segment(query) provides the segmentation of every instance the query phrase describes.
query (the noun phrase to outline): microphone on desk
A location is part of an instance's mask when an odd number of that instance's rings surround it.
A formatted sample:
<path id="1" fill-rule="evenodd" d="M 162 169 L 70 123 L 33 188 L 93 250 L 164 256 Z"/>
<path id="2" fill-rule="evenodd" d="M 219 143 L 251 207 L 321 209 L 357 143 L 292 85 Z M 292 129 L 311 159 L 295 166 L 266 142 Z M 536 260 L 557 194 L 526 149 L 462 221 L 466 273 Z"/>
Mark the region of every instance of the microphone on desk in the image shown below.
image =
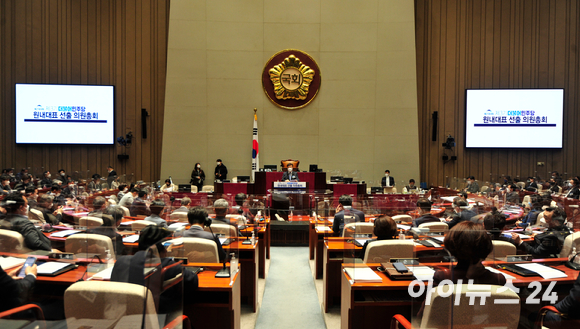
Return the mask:
<path id="1" fill-rule="evenodd" d="M 83 279 L 88 272 L 89 266 L 93 261 L 96 257 L 97 258 L 99 262 L 99 264 L 103 264 L 103 263 L 99 255 L 95 254 L 91 259 L 89 263 L 88 263 L 85 271 L 81 277 L 77 282 L 86 281 Z"/>

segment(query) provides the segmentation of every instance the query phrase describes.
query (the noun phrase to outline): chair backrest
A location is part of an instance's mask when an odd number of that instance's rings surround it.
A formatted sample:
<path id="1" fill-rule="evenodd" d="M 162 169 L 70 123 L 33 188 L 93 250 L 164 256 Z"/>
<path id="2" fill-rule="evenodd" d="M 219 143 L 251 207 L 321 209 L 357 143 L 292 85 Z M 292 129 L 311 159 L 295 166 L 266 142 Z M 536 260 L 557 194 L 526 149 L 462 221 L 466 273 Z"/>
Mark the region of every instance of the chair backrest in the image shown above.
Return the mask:
<path id="1" fill-rule="evenodd" d="M 31 249 L 27 248 L 24 242 L 24 237 L 18 232 L 4 229 L 0 229 L 0 247 L 1 251 L 5 252 L 16 253 L 28 253 L 32 251 Z"/>
<path id="2" fill-rule="evenodd" d="M 385 187 L 387 186 L 383 187 L 383 193 L 387 194 L 396 193 L 397 193 L 397 188 L 395 187 Z"/>
<path id="3" fill-rule="evenodd" d="M 104 260 L 107 256 L 107 250 L 109 250 L 112 258 L 115 259 L 115 252 L 111 238 L 105 235 L 97 234 L 77 233 L 66 238 L 65 243 L 65 251 L 70 253 L 81 254 L 80 257 L 85 258 L 91 258 L 95 255 L 99 255 Z"/>
<path id="4" fill-rule="evenodd" d="M 157 225 L 153 222 L 144 220 L 136 220 L 132 222 L 131 223 L 131 230 L 136 231 L 140 231 L 147 226 L 152 225 Z"/>
<path id="5" fill-rule="evenodd" d="M 212 185 L 204 185 L 202 188 L 202 192 L 213 192 L 214 190 L 214 186 Z"/>
<path id="6" fill-rule="evenodd" d="M 447 223 L 439 222 L 430 222 L 426 223 L 423 223 L 418 226 L 420 228 L 428 228 L 430 232 L 444 232 L 442 233 L 448 232 L 449 228 Z"/>
<path id="7" fill-rule="evenodd" d="M 195 185 L 191 185 L 191 193 L 197 193 L 198 191 L 198 187 Z"/>
<path id="8" fill-rule="evenodd" d="M 122 215 L 126 216 L 130 216 L 130 212 L 128 208 L 124 206 L 119 206 L 123 211 L 124 214 Z"/>
<path id="9" fill-rule="evenodd" d="M 84 226 L 86 226 L 88 228 L 98 227 L 103 225 L 103 221 L 102 218 L 90 216 L 84 216 L 86 217 L 81 217 L 79 220 L 79 225 Z"/>
<path id="10" fill-rule="evenodd" d="M 509 289 L 505 289 L 501 286 L 495 285 L 473 285 L 464 284 L 455 287 L 459 292 L 459 300 L 456 301 L 457 296 L 454 294 L 445 298 L 439 295 L 437 288 L 433 288 L 429 305 L 426 303 L 421 324 L 421 328 L 446 328 L 452 325 L 464 328 L 487 328 L 491 327 L 512 328 L 517 328 L 520 316 L 520 308 L 519 297 L 516 293 Z M 478 297 L 488 293 L 492 294 L 484 299 L 484 305 L 480 305 L 482 298 Z M 511 305 L 503 300 L 517 300 L 517 303 Z M 474 300 L 469 296 L 475 296 Z M 497 299 L 498 303 L 494 303 Z"/>
<path id="11" fill-rule="evenodd" d="M 298 169 L 300 161 L 298 160 L 294 160 L 289 159 L 285 160 L 281 160 L 281 167 L 283 170 L 281 171 L 286 171 L 283 169 L 286 169 L 288 165 L 288 164 L 292 164 L 294 169 Z"/>
<path id="12" fill-rule="evenodd" d="M 146 316 L 146 323 L 145 327 L 153 329 L 159 328 L 157 314 L 152 294 L 146 287 L 136 284 L 121 282 L 97 281 L 82 281 L 73 284 L 64 292 L 64 303 L 65 315 L 69 322 L 74 319 L 107 319 L 114 320 L 119 319 L 125 316 L 136 315 L 135 320 L 140 321 L 144 310 L 150 316 Z"/>
<path id="13" fill-rule="evenodd" d="M 380 240 L 368 244 L 363 260 L 364 263 L 387 262 L 391 258 L 413 258 L 414 254 L 414 244 L 413 240 Z"/>
<path id="14" fill-rule="evenodd" d="M 187 212 L 183 212 L 179 211 L 180 212 L 174 212 L 170 214 L 170 219 L 173 220 L 177 220 L 180 222 L 188 222 Z"/>
<path id="15" fill-rule="evenodd" d="M 531 203 L 531 199 L 530 195 L 525 195 L 522 201 L 522 203 L 526 204 Z"/>
<path id="16" fill-rule="evenodd" d="M 189 262 L 215 263 L 219 263 L 219 258 L 217 248 L 215 241 L 203 238 L 183 237 L 183 248 L 184 256 L 187 257 Z"/>
<path id="17" fill-rule="evenodd" d="M 487 191 L 489 188 L 489 186 L 484 186 L 486 185 L 482 186 L 480 189 L 480 193 L 481 191 L 482 193 Z"/>
<path id="18" fill-rule="evenodd" d="M 487 260 L 494 260 L 500 258 L 504 258 L 508 255 L 515 255 L 517 252 L 517 248 L 512 243 L 505 241 L 498 240 L 494 240 L 492 241 L 493 245 L 493 251 L 488 255 Z"/>
<path id="19" fill-rule="evenodd" d="M 470 218 L 470 221 L 475 223 L 478 224 L 483 224 L 483 223 L 485 216 L 489 213 L 483 213 L 474 216 Z"/>
<path id="20" fill-rule="evenodd" d="M 204 230 L 208 232 L 212 232 L 212 230 L 214 234 L 222 234 L 227 237 L 237 237 L 238 235 L 237 227 L 236 227 L 232 225 L 217 223 L 212 223 L 211 227 L 211 231 L 209 227 L 205 227 Z"/>
<path id="21" fill-rule="evenodd" d="M 543 189 L 543 185 L 541 184 L 537 184 L 538 188 L 537 187 L 537 192 L 540 193 Z"/>
<path id="22" fill-rule="evenodd" d="M 516 184 L 520 190 L 526 189 L 525 188 L 525 182 L 517 182 Z"/>
<path id="23" fill-rule="evenodd" d="M 412 222 L 413 218 L 409 215 L 408 215 L 402 214 L 404 215 L 397 215 L 390 217 L 396 222 Z"/>
<path id="24" fill-rule="evenodd" d="M 41 223 L 46 223 L 46 221 L 42 212 L 36 209 L 30 208 L 29 211 L 29 220 L 34 221 L 32 222 L 37 221 Z"/>
<path id="25" fill-rule="evenodd" d="M 577 248 L 577 253 L 580 248 L 580 232 L 576 232 L 574 233 L 569 235 L 565 238 L 564 243 L 562 249 L 560 253 L 560 257 L 567 257 L 573 249 L 574 246 L 578 247 Z"/>
<path id="26" fill-rule="evenodd" d="M 371 234 L 373 233 L 374 225 L 373 223 L 361 222 L 356 222 L 352 223 L 349 223 L 344 225 L 343 232 L 343 237 L 351 237 L 355 234 Z"/>

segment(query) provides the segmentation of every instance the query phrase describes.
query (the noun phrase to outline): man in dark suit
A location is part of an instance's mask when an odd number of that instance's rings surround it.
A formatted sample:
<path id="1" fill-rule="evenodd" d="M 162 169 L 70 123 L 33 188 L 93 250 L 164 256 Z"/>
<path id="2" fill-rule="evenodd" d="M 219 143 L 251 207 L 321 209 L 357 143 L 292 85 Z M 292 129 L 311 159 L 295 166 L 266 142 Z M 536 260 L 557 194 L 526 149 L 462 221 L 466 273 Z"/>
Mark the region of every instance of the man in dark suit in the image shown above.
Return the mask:
<path id="1" fill-rule="evenodd" d="M 566 197 L 575 199 L 579 199 L 580 197 L 580 190 L 579 186 L 580 182 L 576 179 L 575 178 L 570 180 L 571 187 L 568 192 L 567 191 Z"/>
<path id="2" fill-rule="evenodd" d="M 131 216 L 135 216 L 142 215 L 149 216 L 151 215 L 151 211 L 145 202 L 144 198 L 147 196 L 147 192 L 142 190 L 138 192 L 138 196 L 133 202 L 130 207 L 130 212 Z"/>
<path id="3" fill-rule="evenodd" d="M 332 228 L 335 236 L 342 236 L 343 231 L 345 224 L 352 222 L 365 222 L 365 216 L 363 212 L 352 208 L 352 200 L 351 196 L 347 195 L 342 195 L 339 199 L 339 203 L 336 209 Z"/>
<path id="4" fill-rule="evenodd" d="M 469 176 L 467 179 L 467 185 L 465 189 L 466 192 L 471 193 L 477 193 L 479 192 L 479 188 L 478 184 L 475 180 L 475 177 L 473 176 Z"/>
<path id="5" fill-rule="evenodd" d="M 293 164 L 288 164 L 287 167 L 287 171 L 283 173 L 282 180 L 282 181 L 286 182 L 291 181 L 299 181 L 298 175 L 296 171 L 295 173 L 293 170 Z"/>
<path id="6" fill-rule="evenodd" d="M 14 190 L 24 193 L 26 188 L 30 187 L 34 187 L 34 185 L 32 182 L 31 176 L 27 174 L 24 174 L 21 176 L 22 180 L 15 185 Z"/>
<path id="7" fill-rule="evenodd" d="M 395 182 L 394 178 L 390 176 L 390 170 L 385 170 L 385 177 L 382 178 L 381 185 L 383 187 L 393 187 L 395 186 Z"/>
<path id="8" fill-rule="evenodd" d="M 517 189 L 516 185 L 512 184 L 510 186 L 506 187 L 506 191 L 505 189 L 506 195 L 506 201 L 507 203 L 518 204 L 520 203 L 519 194 L 517 191 Z"/>
<path id="9" fill-rule="evenodd" d="M 468 209 L 468 202 L 458 197 L 453 200 L 453 208 L 455 212 L 451 217 L 445 218 L 450 230 L 454 226 L 463 221 L 469 221 L 472 217 L 476 216 L 475 212 Z"/>
<path id="10" fill-rule="evenodd" d="M 536 181 L 535 177 L 528 177 L 529 184 L 528 185 L 526 188 L 527 191 L 536 192 L 538 189 L 538 185 Z"/>
<path id="11" fill-rule="evenodd" d="M 522 241 L 518 234 L 512 233 L 512 237 L 521 250 L 538 258 L 542 258 L 557 257 L 561 250 L 565 239 L 571 233 L 568 227 L 564 223 L 566 216 L 566 212 L 561 208 L 546 208 L 546 212 L 552 212 L 552 216 L 547 216 L 545 211 L 544 219 L 548 225 L 548 229 L 543 233 L 539 234 L 534 237 L 534 245 Z"/>
<path id="12" fill-rule="evenodd" d="M 6 272 L 0 267 L 0 289 L 2 292 L 3 296 L 0 300 L 0 312 L 24 305 L 28 301 L 28 296 L 32 291 L 36 280 L 37 268 L 36 263 L 34 265 L 26 268 L 25 271 L 26 276 L 21 279 L 17 277 L 17 273 L 20 271 L 21 267 L 19 267 L 15 270 Z"/>
<path id="13" fill-rule="evenodd" d="M 34 208 L 42 213 L 45 221 L 52 225 L 59 225 L 62 221 L 62 208 L 58 208 L 54 211 L 52 211 L 53 199 L 50 195 L 44 194 L 38 197 L 37 204 Z"/>
<path id="14" fill-rule="evenodd" d="M 110 189 L 111 187 L 111 185 L 113 181 L 117 175 L 117 174 L 113 167 L 112 166 L 108 166 L 107 169 L 108 173 L 107 182 Z"/>
<path id="15" fill-rule="evenodd" d="M 227 180 L 227 176 L 228 172 L 227 167 L 223 164 L 221 159 L 217 159 L 216 163 L 217 163 L 215 170 L 215 180 L 217 180 L 222 181 Z"/>
<path id="16" fill-rule="evenodd" d="M 226 259 L 226 254 L 218 238 L 212 233 L 204 231 L 204 226 L 211 226 L 211 220 L 207 216 L 207 211 L 202 207 L 197 206 L 189 210 L 188 215 L 188 220 L 191 225 L 190 229 L 184 232 L 183 237 L 194 237 L 207 239 L 211 240 L 215 242 L 217 246 L 219 261 L 222 262 Z"/>
<path id="17" fill-rule="evenodd" d="M 426 198 L 420 198 L 417 202 L 417 206 L 419 210 L 421 217 L 414 219 L 413 218 L 412 224 L 413 222 L 413 227 L 418 227 L 420 224 L 432 222 L 441 222 L 441 220 L 431 214 L 431 209 L 432 203 Z"/>
<path id="18" fill-rule="evenodd" d="M 34 225 L 27 217 L 28 211 L 28 203 L 25 197 L 18 192 L 14 192 L 6 197 L 4 200 L 6 203 L 5 208 L 7 212 L 6 217 L 0 224 L 0 228 L 12 230 L 18 232 L 23 236 L 25 245 L 28 248 L 32 250 L 41 250 L 52 251 L 51 245 L 51 241 L 38 229 Z"/>

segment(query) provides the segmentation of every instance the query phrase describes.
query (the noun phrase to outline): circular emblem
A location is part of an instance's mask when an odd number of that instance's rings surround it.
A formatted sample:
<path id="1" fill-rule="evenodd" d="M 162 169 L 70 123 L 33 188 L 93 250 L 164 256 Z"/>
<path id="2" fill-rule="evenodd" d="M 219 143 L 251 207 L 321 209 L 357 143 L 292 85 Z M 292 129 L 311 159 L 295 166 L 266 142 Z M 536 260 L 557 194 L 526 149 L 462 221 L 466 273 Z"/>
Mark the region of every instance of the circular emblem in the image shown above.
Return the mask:
<path id="1" fill-rule="evenodd" d="M 273 103 L 282 108 L 294 110 L 302 108 L 309 104 L 316 96 L 320 88 L 321 80 L 321 74 L 318 66 L 314 59 L 304 52 L 297 50 L 283 50 L 271 57 L 264 67 L 262 75 L 262 83 L 264 92 Z"/>

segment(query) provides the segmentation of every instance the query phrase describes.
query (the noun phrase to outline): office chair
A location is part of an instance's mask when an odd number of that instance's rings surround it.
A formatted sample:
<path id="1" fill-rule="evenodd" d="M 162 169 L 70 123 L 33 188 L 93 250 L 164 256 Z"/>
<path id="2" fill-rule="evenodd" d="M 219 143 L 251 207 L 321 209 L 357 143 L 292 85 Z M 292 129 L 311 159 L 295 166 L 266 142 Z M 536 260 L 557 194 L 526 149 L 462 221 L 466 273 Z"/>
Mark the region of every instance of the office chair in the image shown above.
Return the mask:
<path id="1" fill-rule="evenodd" d="M 107 258 L 107 250 L 109 250 L 111 257 L 115 260 L 115 252 L 111 238 L 105 235 L 97 234 L 77 233 L 66 238 L 65 243 L 65 251 L 74 254 L 82 254 L 78 257 L 89 258 L 96 254 L 103 260 Z"/>
<path id="2" fill-rule="evenodd" d="M 0 240 L 2 243 L 2 251 L 7 252 L 13 253 L 26 254 L 32 252 L 32 250 L 26 247 L 23 236 L 18 232 L 10 230 L 0 229 Z"/>
<path id="3" fill-rule="evenodd" d="M 363 260 L 364 263 L 385 262 L 389 261 L 390 258 L 414 258 L 414 244 L 413 240 L 381 240 L 368 244 Z"/>

